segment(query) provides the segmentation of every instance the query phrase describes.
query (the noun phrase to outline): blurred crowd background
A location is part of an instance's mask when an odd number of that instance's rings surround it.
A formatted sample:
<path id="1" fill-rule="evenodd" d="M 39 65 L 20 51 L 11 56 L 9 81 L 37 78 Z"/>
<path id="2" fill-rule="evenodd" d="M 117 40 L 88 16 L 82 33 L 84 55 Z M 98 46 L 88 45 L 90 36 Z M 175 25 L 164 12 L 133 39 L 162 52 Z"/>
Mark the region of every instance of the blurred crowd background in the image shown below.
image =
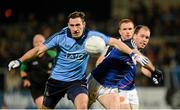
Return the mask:
<path id="1" fill-rule="evenodd" d="M 152 87 L 156 88 L 160 87 L 167 88 L 165 99 L 166 103 L 173 108 L 180 108 L 180 98 L 175 101 L 179 103 L 172 102 L 176 99 L 170 99 L 173 97 L 180 97 L 180 39 L 180 0 L 112 0 L 70 0 L 36 1 L 21 1 L 1 0 L 0 3 L 0 71 L 0 106 L 3 107 L 8 108 L 8 103 L 5 99 L 5 94 L 10 93 L 17 91 L 24 91 L 21 85 L 21 79 L 19 75 L 19 70 L 15 70 L 10 73 L 7 70 L 7 65 L 10 60 L 19 58 L 20 56 L 32 47 L 32 38 L 36 33 L 40 33 L 44 34 L 47 38 L 55 32 L 60 30 L 65 26 L 67 26 L 66 18 L 69 13 L 75 11 L 85 11 L 87 18 L 87 27 L 103 32 L 110 35 L 114 37 L 118 37 L 118 23 L 121 19 L 125 18 L 129 18 L 133 20 L 136 25 L 143 24 L 149 26 L 151 30 L 151 37 L 150 42 L 144 52 L 157 67 L 161 68 L 164 72 L 164 80 L 161 84 L 157 86 L 153 85 L 153 84 L 149 78 L 147 78 L 139 73 L 137 77 L 136 84 L 139 87 Z"/>

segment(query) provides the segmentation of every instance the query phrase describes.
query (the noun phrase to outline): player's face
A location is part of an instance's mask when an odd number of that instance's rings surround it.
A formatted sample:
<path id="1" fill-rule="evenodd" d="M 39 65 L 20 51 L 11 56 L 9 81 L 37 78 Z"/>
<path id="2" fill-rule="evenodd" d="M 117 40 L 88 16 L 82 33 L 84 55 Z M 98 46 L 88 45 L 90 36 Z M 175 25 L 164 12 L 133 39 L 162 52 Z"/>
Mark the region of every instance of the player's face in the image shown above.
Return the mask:
<path id="1" fill-rule="evenodd" d="M 134 27 L 133 23 L 129 22 L 125 23 L 122 23 L 120 27 L 119 28 L 119 33 L 121 36 L 122 40 L 126 40 L 132 38 L 132 36 L 134 31 Z"/>
<path id="2" fill-rule="evenodd" d="M 138 49 L 142 49 L 146 47 L 145 46 L 148 44 L 150 37 L 150 31 L 148 30 L 144 30 L 146 29 L 141 28 L 137 34 L 134 34 L 133 38 L 138 48 Z"/>
<path id="3" fill-rule="evenodd" d="M 42 43 L 46 40 L 45 39 L 43 36 L 39 35 L 35 36 L 35 38 L 33 40 L 33 46 L 36 47 L 42 44 L 44 44 Z"/>
<path id="4" fill-rule="evenodd" d="M 85 22 L 80 19 L 82 18 L 79 17 L 77 18 L 73 18 L 75 19 L 70 18 L 68 23 L 68 27 L 69 27 L 72 37 L 76 39 L 80 38 L 82 36 L 85 26 Z"/>

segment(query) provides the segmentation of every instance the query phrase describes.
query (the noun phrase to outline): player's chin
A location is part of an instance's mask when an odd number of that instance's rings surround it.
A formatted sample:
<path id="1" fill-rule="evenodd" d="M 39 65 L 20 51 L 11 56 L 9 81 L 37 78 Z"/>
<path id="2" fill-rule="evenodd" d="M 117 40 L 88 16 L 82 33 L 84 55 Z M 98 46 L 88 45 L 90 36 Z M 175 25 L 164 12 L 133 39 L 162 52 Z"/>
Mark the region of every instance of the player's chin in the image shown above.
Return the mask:
<path id="1" fill-rule="evenodd" d="M 82 37 L 79 35 L 73 35 L 72 37 L 76 39 L 78 39 Z"/>
<path id="2" fill-rule="evenodd" d="M 145 48 L 145 46 L 142 46 L 138 48 L 140 49 L 140 50 Z"/>
<path id="3" fill-rule="evenodd" d="M 142 44 L 140 48 L 143 49 L 146 47 L 146 44 Z"/>

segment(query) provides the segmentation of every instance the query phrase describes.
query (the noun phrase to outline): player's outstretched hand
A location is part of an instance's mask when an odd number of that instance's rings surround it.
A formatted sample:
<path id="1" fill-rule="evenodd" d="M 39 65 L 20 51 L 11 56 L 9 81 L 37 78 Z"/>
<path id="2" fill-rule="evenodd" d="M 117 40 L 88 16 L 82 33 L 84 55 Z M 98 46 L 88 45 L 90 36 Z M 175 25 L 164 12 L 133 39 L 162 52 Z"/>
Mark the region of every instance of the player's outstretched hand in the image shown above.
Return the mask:
<path id="1" fill-rule="evenodd" d="M 130 54 L 130 55 L 132 59 L 135 64 L 138 63 L 140 63 L 142 67 L 143 66 L 144 66 L 148 64 L 148 58 L 140 54 L 134 53 L 134 52 Z"/>
<path id="2" fill-rule="evenodd" d="M 163 80 L 163 72 L 160 70 L 156 68 L 155 67 L 155 71 L 151 73 L 153 74 L 152 75 L 151 80 L 152 78 L 153 83 L 157 85 L 158 84 Z"/>
<path id="3" fill-rule="evenodd" d="M 14 60 L 9 62 L 8 66 L 8 70 L 11 71 L 11 69 L 17 68 L 20 67 L 21 63 L 22 62 L 18 59 L 19 60 Z"/>

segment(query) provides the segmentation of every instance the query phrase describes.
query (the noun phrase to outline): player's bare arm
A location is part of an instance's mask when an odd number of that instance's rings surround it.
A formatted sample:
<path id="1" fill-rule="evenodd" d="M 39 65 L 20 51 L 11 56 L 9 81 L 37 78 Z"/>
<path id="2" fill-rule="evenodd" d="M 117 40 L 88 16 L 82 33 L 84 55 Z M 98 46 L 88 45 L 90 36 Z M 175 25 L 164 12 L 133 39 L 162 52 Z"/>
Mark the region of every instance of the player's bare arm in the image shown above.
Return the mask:
<path id="1" fill-rule="evenodd" d="M 147 64 L 148 63 L 147 58 L 140 54 L 135 53 L 132 49 L 129 48 L 126 44 L 119 40 L 114 38 L 110 38 L 109 45 L 112 46 L 113 46 L 118 49 L 122 52 L 130 55 L 133 60 L 137 62 L 143 66 Z"/>
<path id="2" fill-rule="evenodd" d="M 154 66 L 150 60 L 148 58 L 148 64 L 146 65 L 141 67 L 141 72 L 146 76 L 152 79 L 153 83 L 155 84 L 159 84 L 163 79 L 163 72 Z"/>
<path id="3" fill-rule="evenodd" d="M 12 69 L 20 67 L 21 63 L 22 62 L 26 61 L 34 57 L 36 57 L 44 53 L 47 49 L 47 47 L 43 44 L 41 45 L 40 45 L 36 47 L 35 47 L 27 52 L 20 58 L 19 59 L 10 61 L 10 64 L 9 62 L 8 67 L 9 71 Z"/>
<path id="4" fill-rule="evenodd" d="M 36 57 L 44 53 L 47 49 L 47 47 L 43 44 L 41 45 L 36 47 L 32 49 L 27 52 L 20 58 L 18 59 L 22 62 L 23 62 L 34 57 Z"/>
<path id="5" fill-rule="evenodd" d="M 130 54 L 134 51 L 128 47 L 128 46 L 121 41 L 114 38 L 110 38 L 109 45 L 110 45 L 116 48 L 125 53 Z"/>
<path id="6" fill-rule="evenodd" d="M 151 61 L 148 59 L 147 58 L 148 62 L 147 65 L 146 65 L 143 67 L 141 68 L 147 69 L 151 72 L 155 71 L 155 68 Z"/>
<path id="7" fill-rule="evenodd" d="M 105 57 L 106 56 L 102 55 L 97 59 L 96 64 L 97 67 L 104 59 Z"/>
<path id="8" fill-rule="evenodd" d="M 133 50 L 131 49 L 124 43 L 120 40 L 118 40 L 114 38 L 110 38 L 109 45 L 114 47 L 125 53 L 129 54 L 132 58 L 133 60 L 134 58 L 135 62 L 137 62 L 141 64 L 143 66 L 145 66 L 148 62 L 147 58 L 145 56 L 144 58 L 142 54 L 140 54 L 140 53 L 137 49 L 137 52 L 134 48 Z M 103 56 L 105 55 L 101 55 L 98 59 L 96 63 L 96 66 L 102 62 L 105 57 Z"/>

